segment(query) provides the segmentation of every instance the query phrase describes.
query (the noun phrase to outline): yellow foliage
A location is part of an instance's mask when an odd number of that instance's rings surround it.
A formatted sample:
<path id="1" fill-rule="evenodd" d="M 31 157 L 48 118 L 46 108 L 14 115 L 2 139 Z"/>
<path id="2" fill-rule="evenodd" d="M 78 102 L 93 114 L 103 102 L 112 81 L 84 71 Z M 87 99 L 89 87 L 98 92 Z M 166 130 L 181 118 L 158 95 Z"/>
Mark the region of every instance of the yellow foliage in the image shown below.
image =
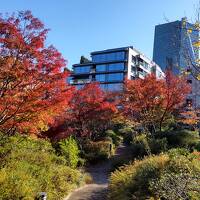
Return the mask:
<path id="1" fill-rule="evenodd" d="M 151 167 L 156 170 L 161 170 L 165 167 L 169 160 L 169 156 L 167 155 L 157 155 L 159 156 L 155 156 L 147 157 L 142 160 L 136 160 L 128 165 L 125 165 L 121 167 L 117 170 L 112 173 L 110 178 L 109 193 L 109 199 L 122 200 L 128 199 L 128 193 L 129 193 L 128 189 L 130 185 L 135 186 L 138 184 L 137 179 L 136 180 L 137 175 L 142 173 L 145 174 L 148 170 Z M 141 198 L 142 194 L 140 194 Z M 153 197 L 151 199 L 153 200 Z M 145 179 L 144 182 L 146 181 Z"/>
<path id="2" fill-rule="evenodd" d="M 198 29 L 199 31 L 200 27 L 200 22 L 197 21 L 194 25 L 196 29 Z"/>
<path id="3" fill-rule="evenodd" d="M 187 31 L 190 35 L 191 34 L 193 30 L 192 29 L 188 29 Z"/>
<path id="4" fill-rule="evenodd" d="M 193 110 L 187 110 L 189 111 L 185 111 L 181 113 L 181 116 L 179 121 L 183 122 L 184 124 L 193 125 L 197 124 L 199 120 L 199 117 L 197 116 L 197 112 Z"/>
<path id="5" fill-rule="evenodd" d="M 196 47 L 200 47 L 200 41 L 197 41 L 193 43 L 193 46 Z"/>
<path id="6" fill-rule="evenodd" d="M 190 75 L 192 73 L 188 71 L 184 71 L 183 74 L 186 75 Z"/>
<path id="7" fill-rule="evenodd" d="M 197 75 L 197 80 L 200 80 L 200 74 Z"/>
<path id="8" fill-rule="evenodd" d="M 182 27 L 185 27 L 186 26 L 186 22 L 188 22 L 184 19 L 182 23 Z"/>
<path id="9" fill-rule="evenodd" d="M 200 63 L 200 59 L 196 59 L 196 63 Z"/>
<path id="10" fill-rule="evenodd" d="M 42 131 L 46 131 L 50 128 L 48 126 L 44 121 L 40 120 L 39 122 L 38 120 L 37 128 Z"/>

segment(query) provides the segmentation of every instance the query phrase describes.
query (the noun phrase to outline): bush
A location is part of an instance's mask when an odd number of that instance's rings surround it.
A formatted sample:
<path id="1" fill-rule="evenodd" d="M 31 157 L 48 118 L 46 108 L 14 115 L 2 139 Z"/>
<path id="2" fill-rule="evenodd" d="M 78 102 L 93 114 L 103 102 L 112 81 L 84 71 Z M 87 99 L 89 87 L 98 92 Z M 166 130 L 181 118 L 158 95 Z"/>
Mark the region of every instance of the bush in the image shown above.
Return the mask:
<path id="1" fill-rule="evenodd" d="M 148 154 L 143 143 L 142 144 L 140 143 L 135 143 L 131 145 L 132 155 L 134 158 L 142 158 L 147 155 L 148 155 Z"/>
<path id="2" fill-rule="evenodd" d="M 136 196 L 135 200 L 136 199 L 144 199 L 144 196 L 148 196 L 148 192 L 149 182 L 152 179 L 156 177 L 157 173 L 162 169 L 164 164 L 168 161 L 168 157 L 164 155 L 162 155 L 157 157 L 153 157 L 145 158 L 147 159 L 141 161 L 137 160 L 132 164 L 125 166 L 122 167 L 118 170 L 111 174 L 109 189 L 110 193 L 109 194 L 109 199 L 121 200 L 130 199 L 134 199 L 133 196 Z"/>
<path id="3" fill-rule="evenodd" d="M 149 144 L 151 151 L 152 154 L 158 154 L 164 152 L 166 152 L 168 149 L 168 142 L 166 138 L 161 138 L 163 139 L 149 139 Z"/>
<path id="4" fill-rule="evenodd" d="M 66 163 L 69 167 L 76 168 L 80 160 L 81 163 L 82 161 L 79 157 L 79 153 L 80 153 L 76 140 L 74 139 L 70 136 L 69 138 L 60 141 L 54 146 L 56 146 L 56 150 L 59 156 L 63 156 L 66 160 Z"/>
<path id="5" fill-rule="evenodd" d="M 60 199 L 69 193 L 73 189 L 84 182 L 84 177 L 78 170 L 72 169 L 69 167 L 65 166 L 66 160 L 61 157 L 55 156 L 54 150 L 49 142 L 43 140 L 37 139 L 31 139 L 27 137 L 17 136 L 7 138 L 7 142 L 2 145 L 0 149 L 0 160 L 3 165 L 1 165 L 0 174 L 0 199 L 5 200 L 29 199 L 33 199 L 37 196 L 38 192 L 47 192 L 48 199 L 53 200 Z"/>
<path id="6" fill-rule="evenodd" d="M 99 161 L 104 160 L 108 158 L 109 158 L 112 153 L 112 151 L 110 151 L 110 147 L 112 144 L 108 141 L 98 141 L 94 142 L 92 141 L 88 141 L 87 143 L 83 145 L 84 153 L 85 151 L 85 156 L 86 160 L 90 162 L 91 163 L 95 163 Z"/>
<path id="7" fill-rule="evenodd" d="M 139 157 L 141 158 L 145 156 L 146 155 L 154 154 L 158 154 L 162 152 L 166 152 L 168 149 L 167 139 L 166 138 L 158 139 L 154 138 L 150 138 L 145 134 L 142 134 L 135 136 L 131 145 L 132 153 L 134 157 Z"/>
<path id="8" fill-rule="evenodd" d="M 181 130 L 174 130 L 161 133 L 160 136 L 160 137 L 164 138 L 163 137 L 167 139 L 169 146 L 169 148 L 173 148 L 180 147 L 184 148 L 193 149 L 197 146 L 200 141 L 199 133 L 197 131 L 193 131 L 182 129 L 184 130 L 179 129 Z"/>
<path id="9" fill-rule="evenodd" d="M 195 192 L 200 190 L 199 180 L 200 178 L 200 163 L 196 155 L 191 154 L 185 155 L 180 155 L 180 150 L 179 154 L 174 152 L 173 157 L 172 154 L 170 156 L 166 154 L 148 157 L 142 160 L 137 160 L 132 164 L 124 166 L 112 173 L 110 180 L 109 191 L 109 199 L 121 200 L 130 199 L 138 199 L 142 200 L 149 199 L 161 199 L 165 200 L 178 199 L 199 199 L 200 192 Z M 186 195 L 186 197 L 180 196 L 179 192 L 184 190 L 185 187 L 185 192 L 180 194 Z"/>
<path id="10" fill-rule="evenodd" d="M 121 143 L 123 139 L 122 137 L 118 135 L 112 130 L 107 130 L 105 133 L 106 137 L 110 137 L 112 139 L 112 143 L 116 146 L 119 146 Z"/>
<path id="11" fill-rule="evenodd" d="M 146 155 L 153 154 L 158 154 L 163 152 L 167 152 L 169 149 L 176 148 L 185 148 L 190 150 L 191 151 L 195 150 L 193 149 L 199 150 L 200 138 L 198 132 L 187 130 L 173 130 L 166 132 L 157 133 L 154 138 L 151 137 L 145 134 L 142 134 L 135 136 L 131 145 L 133 156 L 142 158 Z"/>
<path id="12" fill-rule="evenodd" d="M 132 153 L 133 157 L 142 157 L 148 154 L 149 152 L 150 154 L 150 149 L 147 137 L 145 134 L 140 134 L 142 135 L 135 136 L 133 139 L 131 146 Z"/>
<path id="13" fill-rule="evenodd" d="M 169 153 L 170 160 L 169 162 L 158 178 L 154 179 L 151 183 L 150 188 L 151 191 L 154 195 L 166 200 L 183 199 L 188 199 L 195 200 L 200 199 L 200 186 L 199 182 L 200 178 L 200 154 L 191 153 L 193 154 L 191 154 L 187 151 L 183 149 L 174 149 L 176 150 L 171 150 Z"/>
<path id="14" fill-rule="evenodd" d="M 112 144 L 113 144 L 113 139 L 109 136 L 107 136 L 103 138 L 103 141 L 106 141 Z"/>
<path id="15" fill-rule="evenodd" d="M 186 156 L 190 155 L 190 151 L 189 153 L 188 149 L 182 148 L 176 148 L 174 149 L 170 149 L 168 152 L 169 157 L 174 158 L 175 157 L 182 156 Z"/>
<path id="16" fill-rule="evenodd" d="M 118 131 L 120 135 L 122 135 L 124 143 L 128 145 L 130 145 L 132 142 L 136 133 L 135 133 L 131 127 L 125 127 L 121 129 L 118 130 L 120 131 Z"/>
<path id="17" fill-rule="evenodd" d="M 123 157 L 125 156 L 121 157 L 115 156 L 111 158 L 111 171 L 113 171 L 120 168 L 122 166 L 129 163 L 132 158 L 131 156 L 129 157 Z"/>
<path id="18" fill-rule="evenodd" d="M 196 144 L 195 149 L 200 152 L 200 142 Z"/>

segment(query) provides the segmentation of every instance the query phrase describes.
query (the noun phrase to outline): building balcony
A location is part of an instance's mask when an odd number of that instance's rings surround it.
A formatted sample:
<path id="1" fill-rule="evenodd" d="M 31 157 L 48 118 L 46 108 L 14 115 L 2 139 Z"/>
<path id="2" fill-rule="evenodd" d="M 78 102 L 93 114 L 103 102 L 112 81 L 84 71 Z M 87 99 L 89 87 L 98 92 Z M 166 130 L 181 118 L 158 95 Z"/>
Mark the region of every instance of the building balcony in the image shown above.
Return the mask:
<path id="1" fill-rule="evenodd" d="M 139 68 L 149 73 L 150 71 L 151 73 L 151 67 L 149 66 L 148 68 L 142 65 L 142 63 L 140 63 L 136 65 L 137 67 L 138 68 Z"/>
<path id="2" fill-rule="evenodd" d="M 70 84 L 82 84 L 91 83 L 92 80 L 90 79 L 83 79 L 81 80 L 70 80 Z"/>
<path id="3" fill-rule="evenodd" d="M 144 79 L 145 76 L 143 72 L 138 71 L 135 75 L 136 78 L 139 78 Z"/>

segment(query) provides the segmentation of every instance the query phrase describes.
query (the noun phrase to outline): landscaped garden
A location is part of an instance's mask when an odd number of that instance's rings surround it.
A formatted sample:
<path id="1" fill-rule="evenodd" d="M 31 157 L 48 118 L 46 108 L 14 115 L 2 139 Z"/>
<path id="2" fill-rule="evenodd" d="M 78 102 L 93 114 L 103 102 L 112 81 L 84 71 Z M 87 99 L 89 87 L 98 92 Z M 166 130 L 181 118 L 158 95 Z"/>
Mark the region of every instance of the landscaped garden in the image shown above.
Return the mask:
<path id="1" fill-rule="evenodd" d="M 102 162 L 111 164 L 107 199 L 120 200 L 138 199 L 165 200 L 200 200 L 200 144 L 198 111 L 185 103 L 190 90 L 184 76 L 176 76 L 167 71 L 165 79 L 157 79 L 152 73 L 143 79 L 125 80 L 123 92 L 118 93 L 106 92 L 101 89 L 98 83 L 86 84 L 80 91 L 65 82 L 70 73 L 67 69 L 63 70 L 66 65 L 62 55 L 52 46 L 47 47 L 45 41 L 48 30 L 44 26 L 40 20 L 34 17 L 31 12 L 27 11 L 8 17 L 0 17 L 0 47 L 1 51 L 0 60 L 0 183 L 0 200 L 37 199 L 40 192 L 46 192 L 49 200 L 55 200 L 62 199 L 77 188 L 93 182 L 91 175 L 85 172 L 86 168 Z M 115 157 L 116 151 L 123 144 L 129 153 L 125 156 Z"/>

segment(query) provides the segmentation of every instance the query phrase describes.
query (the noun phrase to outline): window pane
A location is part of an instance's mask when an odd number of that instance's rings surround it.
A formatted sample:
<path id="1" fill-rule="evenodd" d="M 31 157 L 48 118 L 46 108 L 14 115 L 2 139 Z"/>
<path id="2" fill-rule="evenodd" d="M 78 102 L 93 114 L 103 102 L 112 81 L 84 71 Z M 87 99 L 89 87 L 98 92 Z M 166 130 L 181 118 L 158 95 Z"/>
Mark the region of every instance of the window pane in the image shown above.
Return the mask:
<path id="1" fill-rule="evenodd" d="M 115 59 L 115 54 L 114 53 L 110 53 L 108 54 L 107 55 L 107 59 L 105 60 L 110 61 L 116 60 Z"/>
<path id="2" fill-rule="evenodd" d="M 108 53 L 93 55 L 92 57 L 92 61 L 95 62 L 100 62 L 115 61 L 124 60 L 125 58 L 125 53 L 123 50 L 122 52 L 118 52 Z"/>
<path id="3" fill-rule="evenodd" d="M 123 79 L 123 73 L 115 73 L 111 74 L 108 74 L 108 81 L 122 81 Z"/>
<path id="4" fill-rule="evenodd" d="M 106 71 L 106 65 L 102 64 L 103 65 L 96 65 L 96 70 L 97 72 Z"/>
<path id="5" fill-rule="evenodd" d="M 113 84 L 107 84 L 107 89 L 110 91 L 121 91 L 123 88 L 123 84 L 121 83 L 117 83 Z"/>
<path id="6" fill-rule="evenodd" d="M 76 87 L 78 90 L 83 88 L 84 87 L 83 83 L 82 85 L 76 85 Z"/>
<path id="7" fill-rule="evenodd" d="M 124 63 L 116 63 L 112 64 L 109 64 L 108 69 L 108 71 L 115 71 L 120 70 L 124 70 Z"/>
<path id="8" fill-rule="evenodd" d="M 149 69 L 149 64 L 145 62 L 143 62 L 143 64 L 144 68 Z"/>
<path id="9" fill-rule="evenodd" d="M 107 89 L 106 88 L 106 84 L 100 84 L 100 88 L 103 90 Z"/>
<path id="10" fill-rule="evenodd" d="M 103 82 L 106 80 L 105 74 L 98 74 L 100 75 L 96 75 L 96 81 Z"/>
<path id="11" fill-rule="evenodd" d="M 123 60 L 125 56 L 125 52 L 117 52 L 116 55 L 116 60 Z"/>
<path id="12" fill-rule="evenodd" d="M 81 67 L 75 67 L 74 69 L 74 73 L 89 73 L 90 71 L 90 66 L 83 66 Z"/>
<path id="13" fill-rule="evenodd" d="M 136 64 L 136 57 L 134 56 L 132 56 L 132 62 L 135 66 Z"/>

